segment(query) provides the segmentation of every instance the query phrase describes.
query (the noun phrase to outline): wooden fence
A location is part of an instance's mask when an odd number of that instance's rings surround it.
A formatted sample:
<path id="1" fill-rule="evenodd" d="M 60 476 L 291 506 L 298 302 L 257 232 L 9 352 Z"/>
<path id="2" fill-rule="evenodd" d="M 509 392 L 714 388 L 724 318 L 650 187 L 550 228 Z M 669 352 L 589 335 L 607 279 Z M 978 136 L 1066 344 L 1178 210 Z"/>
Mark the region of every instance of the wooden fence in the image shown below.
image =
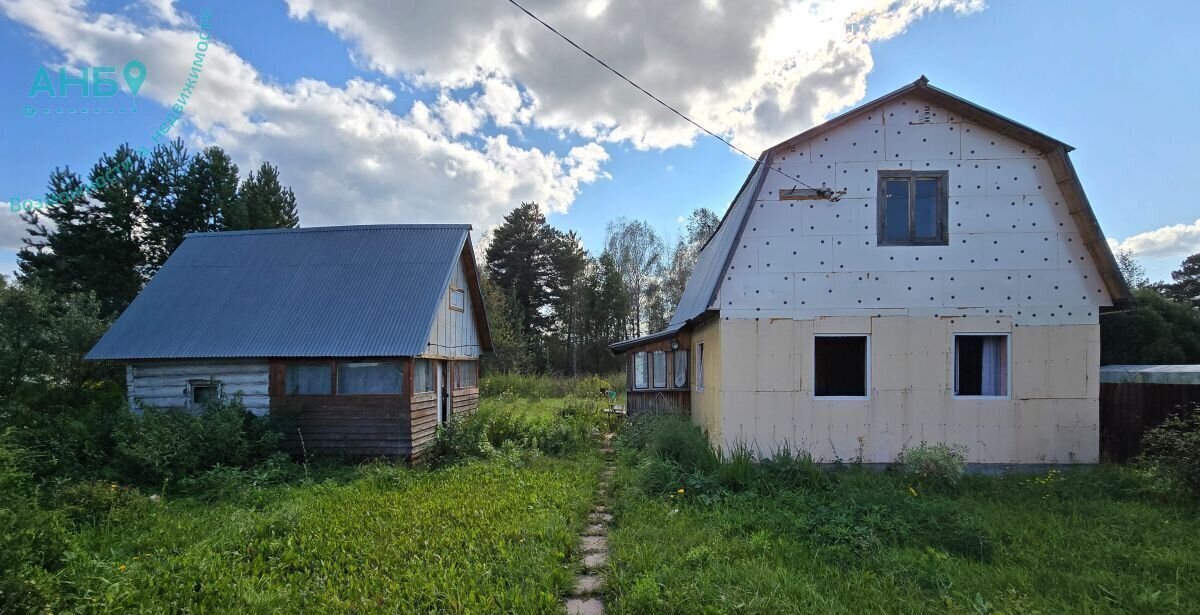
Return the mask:
<path id="1" fill-rule="evenodd" d="M 1141 453 L 1141 441 L 1145 431 L 1160 424 L 1181 406 L 1189 407 L 1193 404 L 1200 404 L 1200 385 L 1128 383 L 1101 383 L 1100 398 L 1100 443 L 1102 460 L 1118 462 L 1127 461 Z"/>

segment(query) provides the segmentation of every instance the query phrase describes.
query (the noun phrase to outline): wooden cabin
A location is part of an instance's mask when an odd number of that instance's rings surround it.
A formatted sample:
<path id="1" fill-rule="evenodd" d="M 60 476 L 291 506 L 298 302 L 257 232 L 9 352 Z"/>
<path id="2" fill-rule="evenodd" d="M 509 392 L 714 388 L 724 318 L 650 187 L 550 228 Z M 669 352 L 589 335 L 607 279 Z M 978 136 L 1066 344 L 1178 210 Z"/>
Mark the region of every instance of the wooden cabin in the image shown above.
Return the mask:
<path id="1" fill-rule="evenodd" d="M 206 402 L 240 395 L 248 411 L 270 418 L 284 433 L 284 446 L 288 451 L 356 456 L 416 457 L 432 441 L 437 425 L 478 409 L 479 356 L 492 346 L 477 275 L 469 225 L 373 225 L 190 234 L 86 357 L 125 362 L 129 404 L 136 410 L 149 406 L 199 409 Z"/>
<path id="2" fill-rule="evenodd" d="M 683 409 L 721 445 L 744 441 L 766 456 L 782 446 L 804 450 L 823 461 L 854 459 L 887 464 L 905 447 L 940 441 L 967 446 L 970 462 L 980 464 L 1093 463 L 1099 460 L 1099 313 L 1130 296 L 1073 167 L 1065 143 L 935 87 L 922 79 L 767 149 L 754 166 L 699 258 L 667 329 L 610 347 L 628 356 L 630 407 Z"/>

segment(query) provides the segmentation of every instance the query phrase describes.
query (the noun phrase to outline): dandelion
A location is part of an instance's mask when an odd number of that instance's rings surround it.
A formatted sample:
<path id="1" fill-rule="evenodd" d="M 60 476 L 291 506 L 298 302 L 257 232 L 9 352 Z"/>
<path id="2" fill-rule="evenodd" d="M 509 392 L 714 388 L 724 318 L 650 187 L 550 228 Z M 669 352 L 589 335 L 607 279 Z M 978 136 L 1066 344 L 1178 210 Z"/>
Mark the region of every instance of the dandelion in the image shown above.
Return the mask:
<path id="1" fill-rule="evenodd" d="M 677 491 L 678 494 L 683 494 L 685 493 L 685 489 L 683 488 L 679 488 Z"/>
<path id="2" fill-rule="evenodd" d="M 127 566 L 122 564 L 118 568 L 119 572 L 120 572 L 124 573 L 127 569 Z"/>
<path id="3" fill-rule="evenodd" d="M 913 487 L 909 486 L 909 492 L 912 497 L 917 497 L 918 495 L 916 491 Z"/>

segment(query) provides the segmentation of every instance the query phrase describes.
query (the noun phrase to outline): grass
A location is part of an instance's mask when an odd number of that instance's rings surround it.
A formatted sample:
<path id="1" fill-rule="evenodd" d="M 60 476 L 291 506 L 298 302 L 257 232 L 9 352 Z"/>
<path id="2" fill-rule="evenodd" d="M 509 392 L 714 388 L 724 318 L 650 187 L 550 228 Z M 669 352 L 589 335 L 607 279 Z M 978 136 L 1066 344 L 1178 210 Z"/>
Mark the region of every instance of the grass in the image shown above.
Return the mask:
<path id="1" fill-rule="evenodd" d="M 353 471 L 346 481 L 278 488 L 251 500 L 211 503 L 185 500 L 127 508 L 78 533 L 66 568 L 61 571 L 62 609 L 138 611 L 200 611 L 445 612 L 449 613 L 558 612 L 558 596 L 569 587 L 568 561 L 596 485 L 597 458 L 587 455 L 572 459 L 539 459 L 522 468 L 502 461 L 476 462 L 432 473 L 376 464 Z"/>
<path id="2" fill-rule="evenodd" d="M 850 468 L 831 474 L 736 468 L 729 461 L 707 474 L 661 471 L 681 467 L 644 451 L 624 450 L 618 474 L 611 547 L 609 613 L 1195 613 L 1200 600 L 1200 517 L 1194 502 L 1167 503 L 1146 494 L 1140 478 L 1127 468 L 1105 467 L 1095 471 L 1000 477 L 967 476 L 956 486 L 926 486 L 908 476 Z M 719 488 L 713 483 L 735 484 L 741 475 L 744 489 Z M 806 477 L 788 484 L 780 476 Z"/>

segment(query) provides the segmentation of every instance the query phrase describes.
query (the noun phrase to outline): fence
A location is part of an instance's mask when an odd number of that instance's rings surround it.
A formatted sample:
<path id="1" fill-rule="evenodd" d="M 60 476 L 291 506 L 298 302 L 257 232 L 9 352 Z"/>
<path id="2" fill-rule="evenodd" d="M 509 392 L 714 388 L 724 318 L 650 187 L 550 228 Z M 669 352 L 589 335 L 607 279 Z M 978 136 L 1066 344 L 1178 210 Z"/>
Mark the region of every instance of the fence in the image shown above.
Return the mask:
<path id="1" fill-rule="evenodd" d="M 1131 459 L 1141 453 L 1141 441 L 1145 431 L 1160 424 L 1181 406 L 1189 407 L 1194 404 L 1200 404 L 1200 384 L 1157 384 L 1130 382 L 1100 384 L 1100 445 L 1102 458 L 1109 461 L 1122 462 Z"/>

